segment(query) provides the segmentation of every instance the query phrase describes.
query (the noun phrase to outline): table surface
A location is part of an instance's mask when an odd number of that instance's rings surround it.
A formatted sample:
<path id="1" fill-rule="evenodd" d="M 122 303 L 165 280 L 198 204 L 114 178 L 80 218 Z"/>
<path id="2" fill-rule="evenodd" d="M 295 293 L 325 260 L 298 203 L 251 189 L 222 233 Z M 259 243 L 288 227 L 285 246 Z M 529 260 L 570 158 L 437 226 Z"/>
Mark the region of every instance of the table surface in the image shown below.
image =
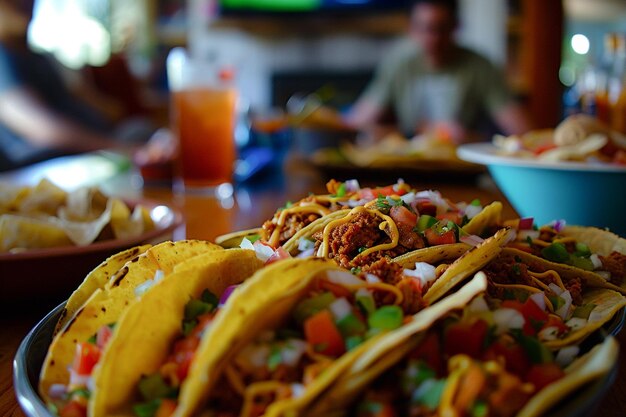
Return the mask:
<path id="1" fill-rule="evenodd" d="M 264 178 L 237 187 L 233 201 L 223 204 L 215 200 L 196 196 L 174 196 L 168 187 L 141 187 L 137 174 L 131 171 L 98 182 L 105 191 L 125 197 L 148 198 L 178 207 L 185 217 L 185 224 L 175 232 L 174 239 L 192 238 L 213 240 L 216 236 L 232 231 L 260 226 L 265 219 L 271 218 L 275 210 L 289 200 L 297 200 L 311 192 L 324 193 L 324 179 L 319 172 L 294 158 L 288 159 L 283 171 L 266 174 Z M 15 308 L 0 314 L 0 416 L 24 416 L 16 400 L 12 382 L 12 361 L 19 344 L 28 331 L 50 310 L 55 306 L 56 301 L 35 306 L 29 305 L 21 309 Z M 454 201 L 469 201 L 478 197 L 483 203 L 498 200 L 504 203 L 504 215 L 512 218 L 516 213 L 486 175 L 475 182 L 437 182 L 421 176 L 421 178 L 404 178 L 417 189 L 439 189 L 443 195 Z M 618 417 L 626 416 L 626 362 L 621 360 L 617 378 L 593 416 Z M 68 160 L 48 162 L 15 172 L 0 175 L 0 179 L 31 184 L 43 175 L 65 170 L 68 165 Z M 621 354 L 626 353 L 626 331 L 617 336 L 621 344 Z M 69 162 L 80 167 L 88 159 L 77 156 Z M 388 178 L 378 182 L 381 186 L 394 181 Z"/>

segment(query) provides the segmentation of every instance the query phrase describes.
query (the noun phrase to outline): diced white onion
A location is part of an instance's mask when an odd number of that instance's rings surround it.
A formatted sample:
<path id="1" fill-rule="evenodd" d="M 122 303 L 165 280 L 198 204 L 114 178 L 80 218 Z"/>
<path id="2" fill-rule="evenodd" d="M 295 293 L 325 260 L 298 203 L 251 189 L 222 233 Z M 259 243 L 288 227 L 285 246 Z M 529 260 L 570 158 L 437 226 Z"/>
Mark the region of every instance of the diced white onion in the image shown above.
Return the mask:
<path id="1" fill-rule="evenodd" d="M 409 205 L 415 201 L 416 197 L 416 196 L 415 192 L 412 191 L 408 193 L 402 196 L 401 195 L 401 199 L 404 203 Z"/>
<path id="2" fill-rule="evenodd" d="M 558 336 L 559 328 L 555 326 L 551 326 L 541 329 L 537 335 L 539 340 L 542 341 L 549 341 L 556 340 Z"/>
<path id="3" fill-rule="evenodd" d="M 545 296 L 543 292 L 538 292 L 540 293 L 535 293 L 533 294 L 529 297 L 534 303 L 542 309 L 540 310 L 546 310 Z"/>
<path id="4" fill-rule="evenodd" d="M 594 267 L 594 270 L 600 269 L 603 265 L 603 264 L 598 255 L 594 253 L 594 254 L 591 255 L 589 259 L 590 259 Z"/>
<path id="5" fill-rule="evenodd" d="M 90 377 L 90 375 L 82 375 L 71 369 L 70 372 L 70 385 L 74 386 L 87 387 Z"/>
<path id="6" fill-rule="evenodd" d="M 514 309 L 506 308 L 502 308 L 494 311 L 493 314 L 494 323 L 496 324 L 496 332 L 499 334 L 503 333 L 511 329 L 518 329 L 523 327 L 525 323 L 525 319 L 521 313 Z"/>
<path id="7" fill-rule="evenodd" d="M 52 384 L 49 389 L 48 394 L 52 399 L 56 399 L 60 400 L 64 399 L 67 393 L 67 386 L 63 384 L 57 384 Z"/>
<path id="8" fill-rule="evenodd" d="M 519 230 L 517 234 L 516 240 L 521 241 L 525 241 L 529 238 L 533 240 L 538 239 L 540 236 L 540 231 L 538 230 Z"/>
<path id="9" fill-rule="evenodd" d="M 484 240 L 478 236 L 474 235 L 464 235 L 459 238 L 460 241 L 467 244 L 475 247 L 481 244 Z"/>
<path id="10" fill-rule="evenodd" d="M 563 290 L 559 286 L 554 283 L 550 283 L 548 286 L 557 296 L 561 295 L 563 292 Z"/>
<path id="11" fill-rule="evenodd" d="M 298 240 L 298 250 L 302 252 L 307 250 L 314 249 L 315 245 L 315 242 L 304 237 Z"/>
<path id="12" fill-rule="evenodd" d="M 369 273 L 368 272 L 365 276 L 365 278 L 368 283 L 377 283 L 381 282 L 380 278 L 373 274 Z"/>
<path id="13" fill-rule="evenodd" d="M 344 204 L 346 205 L 352 208 L 363 205 L 370 201 L 371 200 L 365 199 L 367 198 L 363 198 L 359 200 L 349 200 Z M 345 203 L 343 202 L 339 202 L 339 204 L 343 204 Z"/>
<path id="14" fill-rule="evenodd" d="M 307 344 L 303 340 L 295 339 L 289 339 L 280 353 L 282 363 L 288 366 L 295 367 L 300 361 L 307 348 Z"/>
<path id="15" fill-rule="evenodd" d="M 332 302 L 329 306 L 329 308 L 334 316 L 336 321 L 338 321 L 342 319 L 348 315 L 352 312 L 352 307 L 348 301 L 345 298 L 341 297 Z"/>
<path id="16" fill-rule="evenodd" d="M 468 307 L 470 313 L 478 313 L 490 311 L 487 303 L 484 298 L 485 297 L 475 297 L 470 303 Z"/>
<path id="17" fill-rule="evenodd" d="M 240 248 L 242 249 L 255 250 L 253 244 L 248 238 L 244 237 L 241 242 L 240 244 Z"/>
<path id="18" fill-rule="evenodd" d="M 292 398 L 299 398 L 303 396 L 305 392 L 305 388 L 303 384 L 295 383 L 291 385 L 291 392 Z"/>
<path id="19" fill-rule="evenodd" d="M 297 258 L 306 258 L 313 257 L 315 254 L 315 250 L 314 248 L 310 248 L 299 253 L 296 257 Z"/>
<path id="20" fill-rule="evenodd" d="M 354 192 L 360 190 L 360 185 L 357 179 L 351 179 L 344 182 L 346 189 L 347 192 Z"/>
<path id="21" fill-rule="evenodd" d="M 568 317 L 572 303 L 572 298 L 570 292 L 566 290 L 559 295 L 559 297 L 563 299 L 565 302 L 555 313 L 556 314 L 564 320 Z"/>
<path id="22" fill-rule="evenodd" d="M 330 270 L 326 272 L 326 278 L 330 281 L 336 284 L 347 285 L 362 285 L 363 281 L 351 273 L 347 271 L 341 270 Z"/>
<path id="23" fill-rule="evenodd" d="M 587 325 L 588 321 L 586 319 L 578 317 L 573 317 L 565 323 L 566 325 L 574 331 L 579 330 Z"/>
<path id="24" fill-rule="evenodd" d="M 425 284 L 436 279 L 436 270 L 434 266 L 429 264 L 425 262 L 417 262 L 414 269 L 404 269 L 403 274 L 410 277 L 414 277 L 420 280 L 422 284 Z"/>
<path id="25" fill-rule="evenodd" d="M 482 206 L 478 205 L 474 205 L 470 204 L 465 208 L 465 212 L 463 213 L 467 216 L 468 220 L 473 218 L 483 210 Z"/>
<path id="26" fill-rule="evenodd" d="M 559 350 L 555 358 L 555 362 L 561 367 L 565 367 L 571 364 L 578 355 L 581 349 L 575 345 L 573 346 L 568 346 L 563 348 Z"/>
<path id="27" fill-rule="evenodd" d="M 273 255 L 274 255 L 274 249 L 270 246 L 264 244 L 257 240 L 253 245 L 253 247 L 256 253 L 257 258 L 262 261 L 265 262 Z"/>

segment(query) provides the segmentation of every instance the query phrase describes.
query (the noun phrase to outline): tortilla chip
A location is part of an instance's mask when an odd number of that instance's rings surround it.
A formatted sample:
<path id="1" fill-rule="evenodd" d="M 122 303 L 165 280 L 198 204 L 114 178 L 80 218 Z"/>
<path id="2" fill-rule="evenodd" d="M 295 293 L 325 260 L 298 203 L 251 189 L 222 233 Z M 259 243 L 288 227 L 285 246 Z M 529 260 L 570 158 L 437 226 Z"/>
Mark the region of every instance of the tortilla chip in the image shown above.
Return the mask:
<path id="1" fill-rule="evenodd" d="M 33 189 L 22 198 L 16 206 L 16 211 L 23 213 L 44 214 L 52 216 L 56 214 L 58 210 L 65 202 L 68 194 L 62 189 L 46 179 L 42 179 Z"/>
<path id="2" fill-rule="evenodd" d="M 13 214 L 2 214 L 0 217 L 0 252 L 18 249 L 38 249 L 73 245 L 63 228 L 46 220 L 31 218 Z"/>

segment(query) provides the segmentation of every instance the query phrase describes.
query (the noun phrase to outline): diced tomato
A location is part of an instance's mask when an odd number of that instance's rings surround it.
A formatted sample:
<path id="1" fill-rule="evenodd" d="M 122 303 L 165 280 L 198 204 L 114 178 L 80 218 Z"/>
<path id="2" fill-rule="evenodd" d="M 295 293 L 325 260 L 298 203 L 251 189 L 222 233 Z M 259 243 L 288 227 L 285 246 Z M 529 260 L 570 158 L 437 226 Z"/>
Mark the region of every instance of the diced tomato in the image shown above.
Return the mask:
<path id="1" fill-rule="evenodd" d="M 277 261 L 291 258 L 291 255 L 281 246 L 282 247 L 278 247 L 266 262 L 265 264 L 267 265 L 273 263 Z"/>
<path id="2" fill-rule="evenodd" d="M 524 334 L 529 335 L 536 335 L 540 329 L 544 327 L 544 325 L 548 320 L 548 313 L 540 308 L 530 297 L 525 303 L 514 300 L 506 300 L 500 305 L 504 308 L 511 308 L 517 310 L 524 316 L 525 322 L 523 329 Z"/>
<path id="3" fill-rule="evenodd" d="M 169 399 L 161 399 L 161 403 L 154 416 L 155 417 L 167 417 L 171 416 L 174 412 L 176 408 L 177 404 L 175 400 Z"/>
<path id="4" fill-rule="evenodd" d="M 101 327 L 98 331 L 96 335 L 96 344 L 101 350 L 105 347 L 109 340 L 112 335 L 113 331 L 108 325 L 106 325 Z"/>
<path id="5" fill-rule="evenodd" d="M 535 155 L 539 155 L 549 150 L 557 148 L 557 145 L 552 143 L 547 143 L 549 144 L 546 144 L 539 146 L 533 151 Z"/>
<path id="6" fill-rule="evenodd" d="M 550 327 L 554 327 L 558 328 L 558 333 L 561 334 L 567 332 L 568 328 L 565 324 L 561 318 L 555 315 L 549 315 L 548 318 L 547 322 L 545 324 L 542 329 L 545 328 Z"/>
<path id="7" fill-rule="evenodd" d="M 417 215 L 405 207 L 403 206 L 395 206 L 390 209 L 390 216 L 395 222 L 407 225 L 413 227 L 417 224 Z"/>
<path id="8" fill-rule="evenodd" d="M 406 194 L 407 190 L 403 187 L 398 187 L 397 192 L 394 188 L 394 185 L 390 185 L 385 187 L 371 188 L 364 188 L 359 190 L 358 194 L 359 198 L 363 198 L 371 200 L 378 198 L 380 196 L 391 196 L 396 195 L 401 196 Z"/>
<path id="9" fill-rule="evenodd" d="M 488 325 L 484 320 L 477 320 L 472 323 L 459 322 L 449 325 L 444 334 L 444 351 L 447 355 L 452 356 L 458 354 L 466 354 L 473 358 L 481 358 L 485 339 L 487 335 Z"/>
<path id="10" fill-rule="evenodd" d="M 456 237 L 454 230 L 450 230 L 445 232 L 441 234 L 437 233 L 433 228 L 429 228 L 424 231 L 425 238 L 430 246 L 449 244 L 453 244 L 457 242 Z"/>
<path id="11" fill-rule="evenodd" d="M 526 217 L 528 218 L 523 218 L 519 220 L 518 226 L 518 230 L 532 230 L 534 222 L 534 218 L 532 217 Z"/>
<path id="12" fill-rule="evenodd" d="M 461 225 L 463 221 L 463 216 L 457 211 L 448 211 L 437 216 L 435 217 L 439 220 L 448 220 L 458 225 Z"/>
<path id="13" fill-rule="evenodd" d="M 429 215 L 435 217 L 437 212 L 437 206 L 432 203 L 428 201 L 424 201 L 422 202 L 418 202 L 416 206 L 417 210 L 420 215 Z"/>
<path id="14" fill-rule="evenodd" d="M 343 297 L 349 300 L 353 300 L 353 295 L 350 290 L 343 286 L 323 279 L 318 281 L 318 285 L 319 289 L 332 292 L 337 298 Z"/>
<path id="15" fill-rule="evenodd" d="M 564 376 L 564 371 L 557 365 L 553 363 L 545 363 L 541 364 L 536 364 L 531 367 L 526 376 L 526 380 L 534 385 L 537 390 L 541 390 L 546 386 L 560 379 Z"/>
<path id="16" fill-rule="evenodd" d="M 101 351 L 99 347 L 87 342 L 82 342 L 77 344 L 73 365 L 72 369 L 79 375 L 90 375 L 94 367 L 99 362 Z"/>
<path id="17" fill-rule="evenodd" d="M 443 364 L 441 354 L 440 344 L 438 334 L 434 332 L 430 332 L 419 345 L 411 354 L 411 357 L 417 359 L 424 361 L 427 365 L 437 373 L 437 375 L 441 375 L 443 371 Z"/>
<path id="18" fill-rule="evenodd" d="M 335 357 L 339 356 L 345 352 L 345 345 L 342 337 L 333 320 L 332 314 L 327 310 L 323 310 L 308 318 L 304 323 L 304 331 L 307 342 L 315 349 L 323 354 Z"/>
<path id="19" fill-rule="evenodd" d="M 59 410 L 59 417 L 87 417 L 87 411 L 86 406 L 76 401 L 70 401 Z"/>
<path id="20" fill-rule="evenodd" d="M 523 378 L 528 370 L 530 362 L 524 349 L 520 345 L 516 344 L 507 345 L 500 342 L 494 342 L 487 350 L 483 358 L 485 360 L 504 360 L 505 368 L 510 372 L 515 374 L 521 378 Z"/>

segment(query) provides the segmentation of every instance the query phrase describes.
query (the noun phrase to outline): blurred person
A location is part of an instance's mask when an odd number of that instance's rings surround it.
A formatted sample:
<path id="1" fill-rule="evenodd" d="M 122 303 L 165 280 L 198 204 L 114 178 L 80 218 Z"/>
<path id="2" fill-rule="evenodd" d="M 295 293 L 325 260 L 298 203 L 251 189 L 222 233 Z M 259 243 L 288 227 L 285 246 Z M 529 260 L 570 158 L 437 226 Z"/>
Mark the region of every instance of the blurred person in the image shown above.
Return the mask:
<path id="1" fill-rule="evenodd" d="M 457 143 L 472 140 L 485 122 L 487 114 L 505 134 L 519 134 L 529 130 L 530 126 L 525 114 L 509 93 L 503 75 L 486 58 L 455 43 L 454 34 L 458 24 L 458 4 L 456 0 L 417 0 L 412 2 L 408 40 L 393 50 L 379 66 L 372 81 L 347 115 L 347 122 L 354 127 L 371 132 L 380 137 L 390 130 L 382 124 L 389 109 L 393 111 L 399 129 L 407 138 L 423 132 L 434 131 L 445 135 Z"/>
<path id="2" fill-rule="evenodd" d="M 0 0 L 0 171 L 12 169 L 56 156 L 114 147 L 124 147 L 112 134 L 113 128 L 104 115 L 77 98 L 69 89 L 50 57 L 30 51 L 27 42 L 27 28 L 32 16 L 33 0 Z"/>

